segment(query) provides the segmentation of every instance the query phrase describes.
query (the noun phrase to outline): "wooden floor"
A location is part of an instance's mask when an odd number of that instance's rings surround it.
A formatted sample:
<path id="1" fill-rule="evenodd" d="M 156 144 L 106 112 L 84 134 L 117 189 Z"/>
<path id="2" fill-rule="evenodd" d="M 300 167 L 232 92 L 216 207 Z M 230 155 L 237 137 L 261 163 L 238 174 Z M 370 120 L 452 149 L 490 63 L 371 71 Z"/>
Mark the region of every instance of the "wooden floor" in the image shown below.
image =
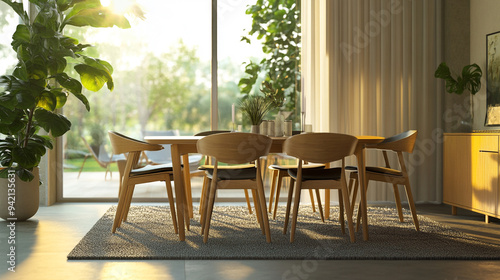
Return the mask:
<path id="1" fill-rule="evenodd" d="M 443 280 L 484 279 L 500 279 L 500 261 L 312 261 L 308 260 L 284 261 L 185 261 L 181 260 L 149 261 L 109 261 L 105 260 L 87 261 L 68 261 L 65 257 L 108 208 L 113 203 L 62 203 L 47 207 L 42 207 L 32 221 L 16 224 L 16 272 L 7 271 L 9 247 L 6 240 L 10 232 L 5 221 L 0 222 L 0 279 L 166 279 L 290 279 L 439 279 Z M 443 205 L 417 205 L 418 212 L 450 226 L 464 231 L 488 242 L 500 244 L 500 222 L 495 220 L 489 224 L 484 224 L 484 216 L 460 210 L 457 216 L 451 216 L 451 207 Z"/>

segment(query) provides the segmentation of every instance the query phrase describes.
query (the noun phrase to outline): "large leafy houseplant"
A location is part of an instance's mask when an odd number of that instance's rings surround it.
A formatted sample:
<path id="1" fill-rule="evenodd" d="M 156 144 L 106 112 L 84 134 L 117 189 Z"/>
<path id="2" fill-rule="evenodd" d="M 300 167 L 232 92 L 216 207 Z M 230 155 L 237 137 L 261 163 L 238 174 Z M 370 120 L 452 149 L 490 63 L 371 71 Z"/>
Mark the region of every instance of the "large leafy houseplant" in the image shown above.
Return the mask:
<path id="1" fill-rule="evenodd" d="M 265 56 L 260 62 L 250 61 L 245 68 L 245 75 L 239 80 L 239 87 L 242 94 L 249 95 L 257 81 L 260 73 L 262 72 L 267 74 L 265 79 L 276 91 L 276 97 L 284 101 L 280 106 L 284 106 L 283 110 L 292 111 L 296 110 L 296 99 L 300 92 L 301 88 L 301 73 L 300 66 L 301 62 L 300 49 L 301 34 L 300 19 L 300 12 L 301 0 L 257 0 L 255 4 L 248 7 L 245 13 L 252 17 L 252 27 L 248 35 L 256 35 L 258 40 L 262 42 L 262 49 Z M 251 44 L 251 39 L 245 36 L 241 40 Z M 299 118 L 298 113 L 295 118 Z"/>
<path id="2" fill-rule="evenodd" d="M 90 110 L 89 102 L 82 92 L 83 87 L 96 92 L 106 84 L 109 90 L 113 90 L 112 66 L 105 61 L 85 55 L 83 51 L 91 45 L 79 43 L 76 39 L 64 35 L 64 27 L 71 26 L 112 27 L 129 28 L 130 24 L 124 16 L 116 14 L 101 5 L 100 0 L 29 0 L 37 9 L 36 16 L 31 16 L 23 9 L 23 5 L 9 0 L 0 0 L 12 8 L 18 15 L 21 21 L 13 35 L 12 46 L 17 55 L 18 62 L 12 74 L 0 76 L 0 83 L 4 90 L 0 94 L 0 133 L 4 135 L 0 140 L 0 165 L 4 167 L 0 172 L 0 177 L 7 178 L 8 169 L 13 169 L 22 181 L 30 181 L 34 179 L 32 170 L 39 165 L 42 156 L 46 153 L 46 149 L 52 149 L 52 137 L 61 136 L 70 130 L 71 124 L 69 120 L 57 111 L 63 107 L 70 96 L 76 97 Z M 70 68 L 67 59 L 75 61 L 74 69 L 79 75 L 80 81 L 68 75 Z"/>
<path id="3" fill-rule="evenodd" d="M 443 79 L 445 82 L 446 91 L 449 93 L 461 94 L 467 89 L 473 96 L 480 90 L 481 86 L 481 82 L 482 72 L 480 68 L 476 63 L 464 66 L 461 74 L 454 79 L 449 68 L 445 62 L 442 62 L 438 67 L 435 72 L 435 77 Z"/>
<path id="4" fill-rule="evenodd" d="M 482 71 L 480 67 L 476 64 L 465 65 L 462 70 L 461 75 L 458 75 L 454 78 L 450 70 L 448 65 L 443 61 L 438 67 L 435 72 L 435 77 L 445 80 L 445 87 L 447 92 L 451 94 L 454 93 L 460 95 L 465 91 L 469 91 L 471 95 L 470 96 L 470 112 L 471 123 L 474 116 L 473 96 L 479 91 L 481 87 L 481 83 Z M 472 126 L 472 123 L 469 125 Z"/>

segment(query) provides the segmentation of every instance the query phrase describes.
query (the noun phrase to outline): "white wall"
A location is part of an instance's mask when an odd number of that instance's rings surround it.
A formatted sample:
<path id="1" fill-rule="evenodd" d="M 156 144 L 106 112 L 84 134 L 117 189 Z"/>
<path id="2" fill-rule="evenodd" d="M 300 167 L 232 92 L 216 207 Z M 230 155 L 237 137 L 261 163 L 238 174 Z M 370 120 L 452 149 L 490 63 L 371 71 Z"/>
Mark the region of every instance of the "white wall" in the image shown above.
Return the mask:
<path id="1" fill-rule="evenodd" d="M 477 63 L 481 68 L 483 72 L 482 85 L 481 89 L 474 97 L 474 124 L 473 129 L 479 130 L 492 129 L 500 129 L 500 127 L 485 127 L 484 123 L 486 111 L 486 35 L 495 32 L 500 31 L 500 20 L 499 16 L 500 12 L 500 0 L 470 0 L 470 63 Z"/>

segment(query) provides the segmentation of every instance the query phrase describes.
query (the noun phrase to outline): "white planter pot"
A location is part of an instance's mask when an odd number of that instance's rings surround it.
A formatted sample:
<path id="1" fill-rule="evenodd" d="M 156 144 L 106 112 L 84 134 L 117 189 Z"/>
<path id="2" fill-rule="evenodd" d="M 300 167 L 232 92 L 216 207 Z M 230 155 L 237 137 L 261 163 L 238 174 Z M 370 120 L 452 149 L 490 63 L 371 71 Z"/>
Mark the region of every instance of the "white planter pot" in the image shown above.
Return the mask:
<path id="1" fill-rule="evenodd" d="M 26 182 L 15 176 L 14 181 L 10 183 L 8 179 L 0 179 L 0 218 L 7 220 L 9 218 L 17 218 L 17 221 L 23 221 L 28 219 L 35 215 L 39 207 L 39 169 L 34 167 L 33 173 L 35 177 L 31 182 Z M 11 187 L 14 186 L 15 192 L 11 191 L 8 190 L 13 188 Z M 13 211 L 8 207 L 13 206 L 14 207 Z M 13 205 L 12 202 L 16 202 Z"/>

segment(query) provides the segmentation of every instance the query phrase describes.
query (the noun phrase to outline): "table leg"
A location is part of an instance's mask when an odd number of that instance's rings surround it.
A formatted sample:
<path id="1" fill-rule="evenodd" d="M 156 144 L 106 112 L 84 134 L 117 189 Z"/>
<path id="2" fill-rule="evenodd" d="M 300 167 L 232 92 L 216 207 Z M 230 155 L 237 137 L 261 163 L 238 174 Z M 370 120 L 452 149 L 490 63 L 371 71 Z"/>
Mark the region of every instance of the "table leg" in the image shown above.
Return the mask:
<path id="1" fill-rule="evenodd" d="M 325 195 L 324 212 L 324 216 L 326 220 L 329 220 L 330 212 L 330 201 L 331 197 L 330 193 L 330 189 L 325 189 Z"/>
<path id="2" fill-rule="evenodd" d="M 179 238 L 180 242 L 185 240 L 185 225 L 184 220 L 185 216 L 185 212 L 184 212 L 186 204 L 182 170 L 181 161 L 181 157 L 178 145 L 172 143 L 171 147 L 172 163 L 173 167 L 174 179 L 174 183 L 176 199 L 177 215 L 178 226 Z"/>
<path id="3" fill-rule="evenodd" d="M 363 238 L 366 242 L 369 238 L 368 229 L 367 204 L 366 193 L 365 172 L 365 168 L 366 164 L 365 159 L 365 151 L 364 147 L 357 150 L 355 154 L 358 164 L 358 179 L 361 199 L 360 202 L 362 219 L 363 231 Z"/>
<path id="4" fill-rule="evenodd" d="M 190 173 L 189 158 L 189 154 L 185 154 L 181 156 L 183 157 L 184 182 L 186 197 L 188 213 L 189 213 L 189 218 L 193 218 L 193 212 L 192 197 L 191 180 Z"/>
<path id="5" fill-rule="evenodd" d="M 325 211 L 324 216 L 326 220 L 329 220 L 330 212 L 330 202 L 331 200 L 330 189 L 325 189 L 325 194 L 324 213 Z M 327 169 L 331 167 L 329 162 L 328 164 L 325 164 L 325 168 Z"/>

